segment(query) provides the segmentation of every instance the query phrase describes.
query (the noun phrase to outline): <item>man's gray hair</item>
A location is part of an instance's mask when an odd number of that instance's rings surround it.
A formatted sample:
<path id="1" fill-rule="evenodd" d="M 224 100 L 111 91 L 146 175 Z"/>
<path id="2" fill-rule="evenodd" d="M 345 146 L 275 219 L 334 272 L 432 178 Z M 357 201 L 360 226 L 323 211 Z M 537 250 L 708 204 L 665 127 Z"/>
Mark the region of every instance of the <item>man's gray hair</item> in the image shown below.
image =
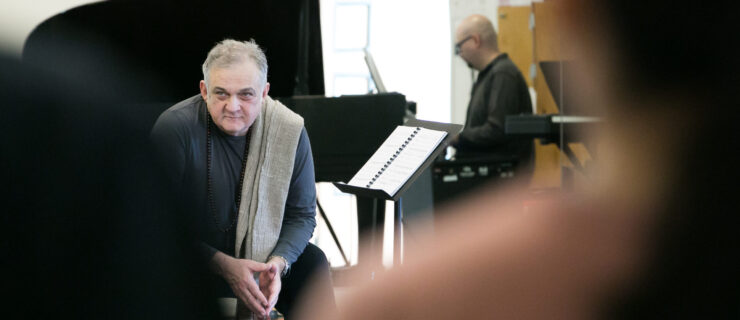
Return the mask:
<path id="1" fill-rule="evenodd" d="M 260 72 L 260 79 L 264 87 L 267 81 L 268 66 L 266 57 L 263 51 L 256 43 L 253 38 L 248 41 L 239 41 L 231 39 L 226 39 L 216 44 L 210 51 L 202 67 L 203 74 L 207 89 L 210 88 L 209 83 L 209 71 L 213 68 L 226 68 L 243 62 L 248 59 L 254 62 L 257 66 Z"/>

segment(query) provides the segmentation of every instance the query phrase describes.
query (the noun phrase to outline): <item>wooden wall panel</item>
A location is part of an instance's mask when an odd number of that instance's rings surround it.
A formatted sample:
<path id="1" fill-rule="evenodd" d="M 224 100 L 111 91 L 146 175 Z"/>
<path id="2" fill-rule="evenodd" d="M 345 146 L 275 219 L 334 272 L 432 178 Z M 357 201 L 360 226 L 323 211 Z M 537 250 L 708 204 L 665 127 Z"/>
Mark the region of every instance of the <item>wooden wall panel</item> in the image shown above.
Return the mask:
<path id="1" fill-rule="evenodd" d="M 539 62 L 566 59 L 564 51 L 564 43 L 566 38 L 562 32 L 559 13 L 558 2 L 554 1 L 535 2 L 530 6 L 502 6 L 498 8 L 498 34 L 499 48 L 501 52 L 507 52 L 511 58 L 524 75 L 528 85 L 536 91 L 535 109 L 538 114 L 560 113 L 539 66 Z M 565 182 L 563 178 L 563 172 L 564 168 L 572 173 L 571 181 L 576 188 L 581 185 L 585 178 L 582 173 L 572 171 L 573 165 L 555 144 L 542 145 L 537 139 L 535 145 L 535 171 L 530 184 L 530 188 L 544 189 L 561 188 Z M 571 144 L 582 165 L 591 160 L 587 150 L 580 145 Z M 529 71 L 532 64 L 536 66 L 536 74 L 533 80 Z M 532 16 L 534 20 L 534 28 L 530 28 Z"/>
<path id="2" fill-rule="evenodd" d="M 559 21 L 557 2 L 552 1 L 546 2 L 534 2 L 532 5 L 535 19 L 534 36 L 535 60 L 539 61 L 550 60 L 557 60 L 561 58 L 561 39 L 563 38 Z"/>
<path id="3" fill-rule="evenodd" d="M 560 9 L 557 1 L 548 1 L 544 2 L 533 2 L 532 11 L 534 15 L 533 46 L 533 56 L 537 71 L 536 75 L 533 81 L 535 90 L 537 94 L 536 109 L 538 114 L 561 113 L 555 102 L 539 66 L 539 62 L 545 61 L 568 60 L 572 58 L 567 54 L 568 38 L 563 32 L 561 25 Z M 589 181 L 584 174 L 573 169 L 573 165 L 566 155 L 559 150 L 554 144 L 544 145 L 537 142 L 535 146 L 535 173 L 530 187 L 537 188 L 559 188 L 564 187 L 563 170 L 567 170 L 572 173 L 572 187 L 576 190 L 581 190 L 587 186 Z M 589 166 L 588 162 L 592 161 L 591 156 L 583 144 L 572 142 L 569 146 L 582 166 Z"/>
<path id="4" fill-rule="evenodd" d="M 537 114 L 555 113 L 559 112 L 539 66 L 539 61 L 558 60 L 561 56 L 561 36 L 555 4 L 551 2 L 534 2 L 531 7 L 534 14 L 533 47 L 533 55 L 537 72 L 533 82 L 535 91 L 537 95 L 536 104 L 536 110 Z M 561 162 L 571 165 L 554 144 L 544 145 L 537 140 L 535 144 L 535 168 L 530 187 L 543 189 L 552 188 L 560 188 L 562 184 L 562 175 Z"/>
<path id="5" fill-rule="evenodd" d="M 498 39 L 499 51 L 506 52 L 523 74 L 528 86 L 532 88 L 533 84 L 530 74 L 529 69 L 533 62 L 533 32 L 529 27 L 532 10 L 532 6 L 502 6 L 498 8 Z"/>

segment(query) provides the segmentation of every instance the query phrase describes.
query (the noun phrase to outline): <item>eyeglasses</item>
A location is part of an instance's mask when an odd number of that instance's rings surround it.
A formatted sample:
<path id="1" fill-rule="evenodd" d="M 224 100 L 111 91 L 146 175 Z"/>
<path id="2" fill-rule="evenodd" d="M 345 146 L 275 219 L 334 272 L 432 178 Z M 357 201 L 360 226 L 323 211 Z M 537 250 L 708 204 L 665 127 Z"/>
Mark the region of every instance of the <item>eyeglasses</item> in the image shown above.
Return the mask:
<path id="1" fill-rule="evenodd" d="M 473 37 L 472 35 L 465 38 L 459 42 L 455 44 L 454 49 L 455 55 L 459 55 L 461 50 L 461 46 L 468 40 L 472 38 Z"/>

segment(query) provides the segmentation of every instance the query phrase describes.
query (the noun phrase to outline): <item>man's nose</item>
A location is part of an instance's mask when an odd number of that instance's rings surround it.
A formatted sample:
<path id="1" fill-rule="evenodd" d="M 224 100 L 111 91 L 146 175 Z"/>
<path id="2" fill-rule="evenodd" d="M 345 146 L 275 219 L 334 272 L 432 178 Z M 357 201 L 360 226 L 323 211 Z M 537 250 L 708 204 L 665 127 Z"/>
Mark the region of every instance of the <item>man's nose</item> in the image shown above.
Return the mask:
<path id="1" fill-rule="evenodd" d="M 236 112 L 240 110 L 239 100 L 237 96 L 236 95 L 232 95 L 228 101 L 226 107 L 227 110 L 232 112 Z"/>

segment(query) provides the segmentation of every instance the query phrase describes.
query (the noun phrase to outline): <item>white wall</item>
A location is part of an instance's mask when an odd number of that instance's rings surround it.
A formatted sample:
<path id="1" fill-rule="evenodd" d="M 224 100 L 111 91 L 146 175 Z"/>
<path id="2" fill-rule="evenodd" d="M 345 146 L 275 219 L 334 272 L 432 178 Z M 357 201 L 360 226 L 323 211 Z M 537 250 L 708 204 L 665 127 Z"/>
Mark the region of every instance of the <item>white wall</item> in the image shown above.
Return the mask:
<path id="1" fill-rule="evenodd" d="M 14 56 L 20 57 L 25 40 L 34 28 L 39 24 L 48 18 L 67 10 L 85 4 L 95 2 L 101 2 L 98 0 L 3 0 L 0 3 L 0 51 L 3 51 Z"/>
<path id="2" fill-rule="evenodd" d="M 339 65 L 345 63 L 339 60 L 347 57 L 334 56 L 334 40 L 336 35 L 333 24 L 336 4 L 359 3 L 369 5 L 370 25 L 368 46 L 387 90 L 404 94 L 408 100 L 415 101 L 418 109 L 417 118 L 439 121 L 450 121 L 449 84 L 450 75 L 449 58 L 451 54 L 451 36 L 449 30 L 448 0 L 321 0 L 322 39 L 324 48 L 324 61 L 327 95 L 336 95 L 331 90 L 339 86 L 335 82 L 332 75 L 349 71 L 353 73 L 366 72 L 362 54 L 352 58 L 357 62 L 348 70 L 340 70 Z"/>
<path id="3" fill-rule="evenodd" d="M 421 119 L 446 122 L 450 120 L 449 108 L 450 90 L 449 85 L 450 73 L 449 58 L 452 54 L 450 45 L 451 37 L 447 23 L 448 9 L 447 0 L 377 0 L 372 3 L 370 47 L 387 89 L 405 94 L 407 99 L 417 103 L 417 117 Z"/>
<path id="4" fill-rule="evenodd" d="M 467 107 L 474 78 L 477 74 L 470 69 L 461 58 L 451 55 L 451 123 L 464 124 Z M 450 0 L 450 22 L 449 29 L 452 36 L 450 47 L 454 46 L 454 36 L 457 25 L 466 17 L 472 14 L 481 14 L 489 18 L 497 30 L 497 9 L 499 4 L 499 0 Z"/>

